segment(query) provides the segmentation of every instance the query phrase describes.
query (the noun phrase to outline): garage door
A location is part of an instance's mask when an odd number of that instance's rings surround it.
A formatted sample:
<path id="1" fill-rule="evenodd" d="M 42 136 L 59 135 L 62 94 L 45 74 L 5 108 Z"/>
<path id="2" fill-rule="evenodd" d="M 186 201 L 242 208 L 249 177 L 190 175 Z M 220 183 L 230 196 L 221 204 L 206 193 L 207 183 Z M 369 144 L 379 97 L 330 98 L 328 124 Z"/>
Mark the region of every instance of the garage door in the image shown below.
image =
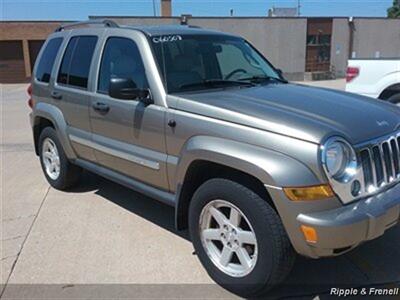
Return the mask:
<path id="1" fill-rule="evenodd" d="M 40 50 L 45 41 L 43 40 L 31 40 L 28 42 L 29 46 L 29 50 L 31 66 L 31 70 L 33 70 L 33 68 Z"/>
<path id="2" fill-rule="evenodd" d="M 29 79 L 25 75 L 25 68 L 24 64 L 23 55 L 22 41 L 0 41 L 0 83 L 14 83 L 25 82 Z"/>

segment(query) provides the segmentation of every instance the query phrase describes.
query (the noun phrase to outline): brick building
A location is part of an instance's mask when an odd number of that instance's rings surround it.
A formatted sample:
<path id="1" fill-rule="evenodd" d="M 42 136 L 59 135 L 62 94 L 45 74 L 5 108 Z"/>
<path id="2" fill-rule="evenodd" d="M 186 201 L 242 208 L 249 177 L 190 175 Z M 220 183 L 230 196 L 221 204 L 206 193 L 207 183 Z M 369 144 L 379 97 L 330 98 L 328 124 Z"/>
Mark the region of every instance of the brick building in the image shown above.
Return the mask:
<path id="1" fill-rule="evenodd" d="M 24 82 L 29 80 L 34 63 L 40 49 L 47 36 L 57 28 L 60 24 L 60 22 L 0 22 L 0 83 L 5 83 Z"/>
<path id="2" fill-rule="evenodd" d="M 119 24 L 147 25 L 152 24 L 180 24 L 183 20 L 189 24 L 229 32 L 243 36 L 265 55 L 275 66 L 283 70 L 287 78 L 291 80 L 302 80 L 319 74 L 338 77 L 344 76 L 348 58 L 353 57 L 369 58 L 374 57 L 400 57 L 400 19 L 372 18 L 356 18 L 352 19 L 344 18 L 264 17 L 194 17 L 186 15 L 184 19 L 180 17 L 136 17 L 94 16 L 88 18 L 106 18 L 114 20 Z M 62 23 L 68 21 L 58 22 L 0 21 L 0 83 L 28 82 L 30 78 L 33 66 L 41 46 L 48 35 L 52 32 Z M 163 0 L 168 5 L 163 8 L 165 14 L 170 14 L 169 0 Z"/>

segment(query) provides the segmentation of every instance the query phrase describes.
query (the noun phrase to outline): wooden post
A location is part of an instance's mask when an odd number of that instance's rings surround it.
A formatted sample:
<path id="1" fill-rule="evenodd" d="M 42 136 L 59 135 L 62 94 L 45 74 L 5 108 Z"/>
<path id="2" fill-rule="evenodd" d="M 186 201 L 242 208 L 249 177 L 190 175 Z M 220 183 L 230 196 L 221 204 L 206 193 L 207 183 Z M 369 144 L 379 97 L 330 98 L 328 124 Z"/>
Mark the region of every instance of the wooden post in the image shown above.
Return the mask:
<path id="1" fill-rule="evenodd" d="M 23 41 L 22 39 L 23 47 L 23 56 L 25 69 L 25 73 L 26 77 L 31 77 L 32 70 L 31 69 L 31 62 L 30 57 L 28 40 L 24 39 Z"/>

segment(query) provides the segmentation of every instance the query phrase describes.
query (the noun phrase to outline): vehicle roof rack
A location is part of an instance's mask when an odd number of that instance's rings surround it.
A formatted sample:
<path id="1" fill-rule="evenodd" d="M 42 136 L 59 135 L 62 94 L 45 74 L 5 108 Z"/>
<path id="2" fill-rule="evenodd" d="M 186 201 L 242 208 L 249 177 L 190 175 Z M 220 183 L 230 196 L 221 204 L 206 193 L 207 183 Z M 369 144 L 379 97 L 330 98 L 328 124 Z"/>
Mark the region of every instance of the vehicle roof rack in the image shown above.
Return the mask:
<path id="1" fill-rule="evenodd" d="M 59 32 L 72 27 L 86 25 L 94 25 L 94 24 L 98 25 L 102 25 L 105 27 L 117 28 L 120 26 L 115 22 L 111 20 L 103 19 L 101 20 L 91 20 L 79 22 L 77 22 L 69 24 L 65 24 L 58 27 L 55 31 L 55 32 Z"/>

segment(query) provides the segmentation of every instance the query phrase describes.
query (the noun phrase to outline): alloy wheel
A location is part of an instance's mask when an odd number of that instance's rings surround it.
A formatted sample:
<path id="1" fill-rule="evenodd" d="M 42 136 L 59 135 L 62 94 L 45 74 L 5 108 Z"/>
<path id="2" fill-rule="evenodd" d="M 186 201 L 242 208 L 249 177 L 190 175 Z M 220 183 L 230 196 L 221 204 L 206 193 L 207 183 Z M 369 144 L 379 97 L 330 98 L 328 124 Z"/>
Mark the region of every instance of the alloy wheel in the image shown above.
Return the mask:
<path id="1" fill-rule="evenodd" d="M 202 209 L 199 222 L 200 234 L 203 247 L 210 259 L 219 270 L 232 277 L 244 277 L 252 271 L 256 264 L 258 252 L 257 241 L 254 231 L 250 223 L 242 211 L 230 202 L 218 199 L 210 202 Z"/>
<path id="2" fill-rule="evenodd" d="M 53 180 L 57 180 L 60 174 L 60 159 L 57 147 L 53 140 L 49 139 L 51 138 L 47 138 L 43 141 L 42 150 L 42 159 L 45 169 L 47 175 Z"/>

